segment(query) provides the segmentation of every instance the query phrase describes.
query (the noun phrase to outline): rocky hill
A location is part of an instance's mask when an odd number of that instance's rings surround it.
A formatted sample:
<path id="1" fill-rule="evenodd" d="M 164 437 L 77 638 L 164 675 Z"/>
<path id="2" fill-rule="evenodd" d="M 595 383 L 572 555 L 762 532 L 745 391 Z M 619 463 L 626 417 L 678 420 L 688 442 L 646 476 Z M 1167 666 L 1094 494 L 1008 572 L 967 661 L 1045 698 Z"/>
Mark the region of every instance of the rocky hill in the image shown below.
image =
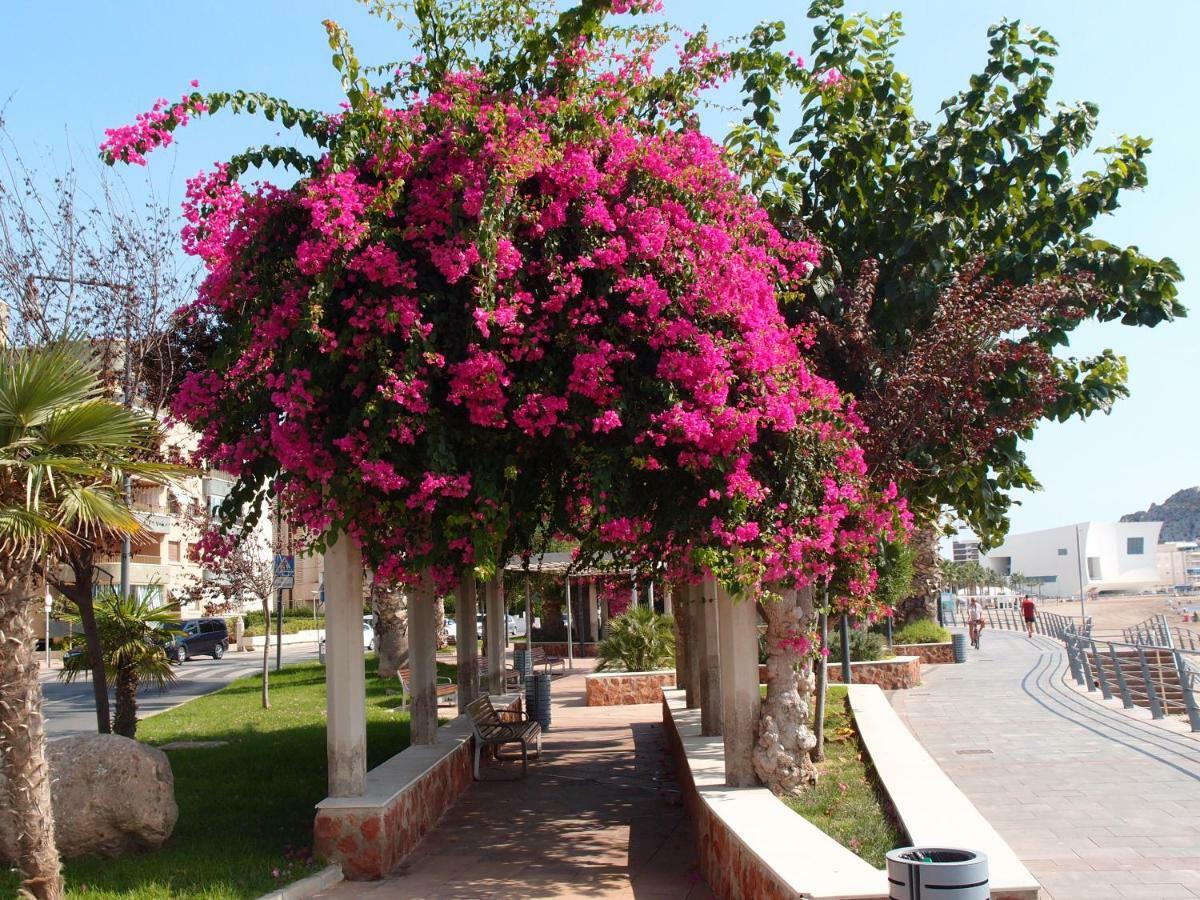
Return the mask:
<path id="1" fill-rule="evenodd" d="M 1193 487 L 1178 491 L 1161 504 L 1153 504 L 1146 510 L 1121 516 L 1121 522 L 1158 521 L 1163 522 L 1160 538 L 1161 542 L 1200 539 L 1200 487 Z"/>

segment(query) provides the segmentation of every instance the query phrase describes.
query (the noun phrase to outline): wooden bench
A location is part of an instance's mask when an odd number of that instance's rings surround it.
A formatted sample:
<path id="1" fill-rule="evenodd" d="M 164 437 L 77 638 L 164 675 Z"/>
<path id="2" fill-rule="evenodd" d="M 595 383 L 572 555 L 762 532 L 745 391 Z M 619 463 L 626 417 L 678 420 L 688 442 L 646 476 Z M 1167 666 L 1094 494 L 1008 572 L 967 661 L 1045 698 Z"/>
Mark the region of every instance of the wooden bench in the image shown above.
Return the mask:
<path id="1" fill-rule="evenodd" d="M 540 759 L 542 735 L 540 723 L 528 719 L 527 715 L 522 713 L 516 721 L 503 721 L 493 706 L 489 696 L 484 695 L 469 703 L 466 712 L 470 719 L 474 733 L 474 778 L 480 781 L 480 760 L 483 747 L 491 747 L 496 760 L 517 758 L 501 756 L 500 747 L 511 744 L 520 744 L 522 768 L 520 777 L 524 777 L 527 770 L 529 743 L 534 741 L 536 748 L 534 757 Z"/>
<path id="2" fill-rule="evenodd" d="M 541 666 L 549 673 L 554 665 L 560 666 L 565 675 L 566 669 L 566 661 L 560 657 L 548 655 L 543 647 L 534 647 L 530 652 L 530 661 L 531 667 L 535 668 Z"/>
<path id="3" fill-rule="evenodd" d="M 448 697 L 453 700 L 457 695 L 457 687 L 447 676 L 439 676 L 436 680 L 436 697 L 439 704 L 443 698 Z M 399 673 L 399 679 L 401 687 L 401 707 L 407 705 L 406 698 L 411 697 L 412 692 L 409 686 L 411 682 L 411 668 L 400 668 Z"/>
<path id="4" fill-rule="evenodd" d="M 504 684 L 506 688 L 511 687 L 521 687 L 523 680 L 523 676 L 516 668 L 504 668 Z M 489 672 L 486 656 L 481 656 L 477 658 L 478 670 L 481 685 L 486 685 Z"/>

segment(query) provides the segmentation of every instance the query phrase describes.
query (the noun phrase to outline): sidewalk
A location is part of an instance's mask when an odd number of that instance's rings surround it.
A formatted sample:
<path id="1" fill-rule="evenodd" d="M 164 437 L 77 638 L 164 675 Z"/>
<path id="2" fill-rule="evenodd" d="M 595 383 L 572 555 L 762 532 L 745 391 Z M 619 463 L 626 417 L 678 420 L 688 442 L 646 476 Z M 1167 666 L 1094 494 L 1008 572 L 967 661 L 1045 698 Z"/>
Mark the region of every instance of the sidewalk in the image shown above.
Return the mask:
<path id="1" fill-rule="evenodd" d="M 936 760 L 1008 842 L 1043 886 L 1046 898 L 1137 898 L 1200 897 L 1200 736 L 1176 734 L 1120 714 L 1080 694 L 1063 680 L 1069 676 L 1061 643 L 988 628 L 984 634 L 982 651 L 971 650 L 968 664 L 925 667 L 923 688 L 891 694 L 893 706 Z"/>
<path id="2" fill-rule="evenodd" d="M 641 900 L 699 900 L 712 897 L 697 871 L 693 839 L 679 796 L 663 735 L 661 705 L 588 708 L 583 705 L 583 672 L 553 680 L 552 728 L 545 734 L 542 760 L 531 762 L 526 780 L 474 783 L 433 832 L 390 878 L 378 883 L 344 883 L 317 896 L 328 900 L 364 897 L 373 900 L 446 900 L 450 898 L 637 898 Z M 485 767 L 484 778 L 516 774 L 520 763 Z"/>

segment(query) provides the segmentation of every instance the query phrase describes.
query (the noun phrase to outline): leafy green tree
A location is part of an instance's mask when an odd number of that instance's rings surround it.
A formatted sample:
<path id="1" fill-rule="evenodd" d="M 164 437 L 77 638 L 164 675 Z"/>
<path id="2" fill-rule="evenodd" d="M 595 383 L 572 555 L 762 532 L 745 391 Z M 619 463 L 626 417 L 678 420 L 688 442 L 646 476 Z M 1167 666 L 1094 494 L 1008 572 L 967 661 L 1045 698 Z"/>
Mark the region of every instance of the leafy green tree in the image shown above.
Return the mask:
<path id="1" fill-rule="evenodd" d="M 102 645 L 106 673 L 115 685 L 115 708 L 112 725 L 113 733 L 135 739 L 137 723 L 137 691 L 142 684 L 162 690 L 175 681 L 176 677 L 164 645 L 165 641 L 181 633 L 177 628 L 179 610 L 177 605 L 154 606 L 148 597 L 124 596 L 111 590 L 99 595 L 94 604 L 97 625 Z M 67 653 L 59 678 L 70 683 L 91 670 L 87 655 Z M 80 621 L 80 616 L 74 614 L 67 616 L 69 621 Z"/>
<path id="2" fill-rule="evenodd" d="M 1106 411 L 1127 392 L 1125 361 L 1110 350 L 1086 360 L 1058 355 L 1073 329 L 1086 319 L 1152 326 L 1184 314 L 1176 288 L 1182 277 L 1176 263 L 1103 241 L 1091 232 L 1099 217 L 1116 209 L 1123 192 L 1146 186 L 1149 139 L 1126 136 L 1099 150 L 1101 169 L 1074 176 L 1071 164 L 1092 143 L 1098 108 L 1089 102 L 1053 107 L 1049 102 L 1057 44 L 1049 33 L 1004 20 L 990 29 L 987 62 L 965 89 L 943 102 L 935 122 L 922 121 L 913 110 L 910 80 L 894 66 L 894 49 L 903 32 L 898 12 L 881 19 L 843 13 L 841 0 L 817 0 L 809 7 L 816 33 L 807 71 L 796 66 L 780 47 L 786 36 L 781 22 L 755 28 L 748 45 L 733 54 L 733 68 L 742 75 L 747 116 L 728 136 L 727 145 L 779 224 L 814 230 L 830 251 L 805 303 L 793 304 L 796 319 L 817 323 L 826 372 L 862 401 L 886 394 L 897 367 L 891 364 L 946 325 L 944 294 L 959 279 L 978 280 L 983 293 L 1001 283 L 1016 291 L 1052 283 L 1056 302 L 1044 302 L 1027 334 L 1011 339 L 1007 358 L 978 391 L 978 408 L 996 421 L 984 436 L 958 429 L 912 429 L 909 441 L 892 442 L 869 461 L 880 475 L 902 474 L 901 487 L 921 521 L 932 522 L 948 506 L 987 543 L 1004 534 L 1012 489 L 1038 487 L 1018 442 L 1031 437 L 1036 422 Z M 860 366 L 862 353 L 841 327 L 853 301 L 844 287 L 857 281 L 870 292 L 863 329 L 877 358 L 871 366 Z M 1007 420 L 1003 412 L 1047 377 L 1053 390 L 1037 413 Z M 952 382 L 953 373 L 929 371 L 927 394 L 942 401 L 973 384 Z M 987 350 L 1003 340 L 1009 325 L 998 316 L 992 334 L 979 335 L 975 343 Z M 784 107 L 800 121 L 789 136 L 783 131 Z"/>
<path id="3" fill-rule="evenodd" d="M 671 616 L 657 614 L 647 606 L 633 606 L 624 614 L 611 620 L 609 624 L 609 636 L 599 644 L 597 670 L 651 671 L 673 664 L 675 648 L 674 624 Z"/>
<path id="4" fill-rule="evenodd" d="M 57 900 L 63 896 L 61 865 L 55 841 L 37 660 L 34 651 L 34 627 L 41 604 L 41 586 L 34 578 L 35 567 L 54 564 L 72 542 L 95 531 L 135 533 L 140 525 L 124 505 L 119 492 L 120 479 L 126 473 L 157 481 L 166 477 L 163 466 L 138 461 L 156 444 L 153 419 L 108 400 L 95 365 L 65 346 L 0 351 L 0 669 L 0 771 L 4 773 L 7 796 L 2 799 L 12 812 L 20 839 L 18 864 L 23 876 L 23 890 L 39 900 Z"/>

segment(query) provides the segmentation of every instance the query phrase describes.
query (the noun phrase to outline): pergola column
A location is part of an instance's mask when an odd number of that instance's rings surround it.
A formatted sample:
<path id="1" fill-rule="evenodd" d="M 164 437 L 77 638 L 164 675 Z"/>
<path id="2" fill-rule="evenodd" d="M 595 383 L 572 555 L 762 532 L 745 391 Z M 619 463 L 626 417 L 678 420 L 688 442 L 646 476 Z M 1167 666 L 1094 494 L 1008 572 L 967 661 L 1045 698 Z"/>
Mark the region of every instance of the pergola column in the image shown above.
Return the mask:
<path id="1" fill-rule="evenodd" d="M 594 631 L 594 640 L 598 643 L 603 639 L 603 625 L 599 586 L 596 580 L 593 578 L 588 580 L 588 603 L 589 615 Z"/>
<path id="2" fill-rule="evenodd" d="M 479 696 L 478 649 L 476 626 L 477 614 L 477 583 L 473 573 L 469 570 L 462 573 L 456 594 L 457 634 L 456 638 L 458 713 L 464 713 L 468 704 Z"/>
<path id="3" fill-rule="evenodd" d="M 673 617 L 675 629 L 675 654 L 676 688 L 687 691 L 689 698 L 692 693 L 689 689 L 689 666 L 690 610 L 684 596 L 679 608 Z M 670 598 L 672 593 L 669 587 L 665 597 Z M 687 706 L 692 707 L 690 701 Z"/>
<path id="4" fill-rule="evenodd" d="M 723 713 L 721 687 L 721 662 L 720 641 L 716 597 L 716 582 L 712 579 L 706 579 L 697 589 L 699 596 L 699 603 L 696 610 L 696 617 L 698 628 L 698 640 L 696 645 L 700 652 L 699 696 L 701 712 L 701 733 L 705 736 L 718 736 L 722 734 L 723 722 Z"/>
<path id="5" fill-rule="evenodd" d="M 325 553 L 327 726 L 328 789 L 330 797 L 355 797 L 364 794 L 366 769 L 365 680 L 362 615 L 363 569 L 360 547 L 343 532 Z"/>
<path id="6" fill-rule="evenodd" d="M 738 603 L 718 584 L 717 597 L 720 638 L 721 696 L 726 784 L 732 787 L 752 786 L 757 783 L 753 765 L 754 734 L 759 715 L 760 697 L 758 674 L 757 606 L 749 599 Z"/>
<path id="7" fill-rule="evenodd" d="M 435 591 L 428 573 L 424 573 L 419 587 L 409 605 L 409 632 L 412 700 L 410 710 L 412 744 L 433 744 L 437 742 L 436 655 L 436 632 Z"/>
<path id="8" fill-rule="evenodd" d="M 663 611 L 663 615 L 673 615 L 673 586 L 669 583 L 664 586 Z"/>
<path id="9" fill-rule="evenodd" d="M 505 609 L 503 585 L 503 573 L 501 572 L 485 584 L 486 634 L 486 643 L 488 674 L 487 692 L 495 697 L 504 693 L 505 654 L 507 639 L 507 624 L 505 618 Z"/>

